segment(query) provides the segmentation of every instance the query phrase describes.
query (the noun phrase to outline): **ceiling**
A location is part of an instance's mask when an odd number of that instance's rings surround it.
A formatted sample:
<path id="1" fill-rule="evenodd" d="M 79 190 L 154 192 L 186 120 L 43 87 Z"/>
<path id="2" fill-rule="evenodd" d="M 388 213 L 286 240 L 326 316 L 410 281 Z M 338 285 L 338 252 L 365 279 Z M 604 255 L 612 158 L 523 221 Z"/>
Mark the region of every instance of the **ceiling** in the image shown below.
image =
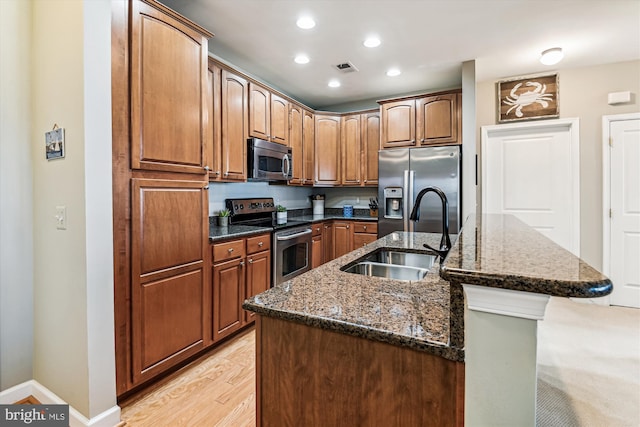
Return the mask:
<path id="1" fill-rule="evenodd" d="M 460 87 L 462 62 L 476 60 L 476 81 L 483 81 L 555 70 L 640 59 L 640 0 L 189 0 L 159 0 L 215 34 L 208 44 L 211 53 L 252 76 L 256 77 L 306 105 L 318 109 L 397 95 Z M 563 47 L 565 59 L 555 66 L 544 66 L 539 61 L 540 52 L 555 46 Z M 313 15 L 316 27 L 305 31 L 296 26 L 296 20 L 303 14 Z M 383 43 L 377 48 L 363 47 L 363 41 L 369 34 L 376 34 Z M 344 74 L 333 66 L 351 61 L 360 71 Z M 298 53 L 306 53 L 311 61 L 303 66 L 293 61 Z M 390 67 L 398 67 L 403 73 L 396 77 L 385 76 Z M 329 88 L 326 83 L 335 77 L 341 81 L 340 88 Z"/>

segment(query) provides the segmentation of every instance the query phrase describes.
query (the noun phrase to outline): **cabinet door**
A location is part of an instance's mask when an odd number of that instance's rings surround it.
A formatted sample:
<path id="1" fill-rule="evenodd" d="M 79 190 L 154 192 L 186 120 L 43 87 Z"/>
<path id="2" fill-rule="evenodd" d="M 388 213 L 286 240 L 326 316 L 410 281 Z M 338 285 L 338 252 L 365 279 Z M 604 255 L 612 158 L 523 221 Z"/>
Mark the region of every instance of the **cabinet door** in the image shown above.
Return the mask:
<path id="1" fill-rule="evenodd" d="M 340 181 L 340 117 L 333 116 L 315 115 L 315 152 L 316 166 L 315 185 L 339 185 Z"/>
<path id="2" fill-rule="evenodd" d="M 312 239 L 311 252 L 312 268 L 315 268 L 323 264 L 323 253 L 324 251 L 322 234 L 317 236 L 313 236 Z"/>
<path id="3" fill-rule="evenodd" d="M 221 73 L 221 137 L 222 179 L 244 181 L 247 175 L 246 147 L 248 113 L 247 109 L 248 105 L 248 84 L 245 79 L 228 71 L 223 69 Z"/>
<path id="4" fill-rule="evenodd" d="M 219 340 L 238 330 L 243 325 L 243 311 L 241 307 L 243 299 L 245 276 L 245 258 L 241 258 L 221 263 L 214 264 L 212 268 L 213 296 L 213 338 L 214 342 Z"/>
<path id="5" fill-rule="evenodd" d="M 303 110 L 303 150 L 304 154 L 303 175 L 302 183 L 306 185 L 313 185 L 314 181 L 315 166 L 314 162 L 315 144 L 315 118 L 313 113 L 307 110 Z"/>
<path id="6" fill-rule="evenodd" d="M 303 117 L 302 108 L 292 103 L 290 107 L 289 134 L 289 145 L 292 150 L 292 178 L 289 182 L 289 184 L 302 184 L 303 180 L 304 158 L 303 135 Z"/>
<path id="7" fill-rule="evenodd" d="M 270 141 L 286 145 L 288 144 L 289 120 L 289 102 L 283 98 L 272 93 L 270 97 Z"/>
<path id="8" fill-rule="evenodd" d="M 334 259 L 333 230 L 333 225 L 332 221 L 327 223 L 324 223 L 323 230 L 322 238 L 323 242 L 323 262 L 325 263 L 330 261 Z"/>
<path id="9" fill-rule="evenodd" d="M 362 179 L 365 186 L 369 185 L 378 186 L 378 152 L 380 148 L 380 112 L 371 113 L 363 114 L 361 118 L 362 132 L 362 145 L 363 149 L 362 166 Z"/>
<path id="10" fill-rule="evenodd" d="M 254 83 L 249 83 L 249 136 L 266 140 L 270 140 L 270 92 L 265 88 Z"/>
<path id="11" fill-rule="evenodd" d="M 416 145 L 416 138 L 415 127 L 416 113 L 415 100 L 405 100 L 393 102 L 385 103 L 381 105 L 382 129 L 382 147 L 386 148 L 410 146 Z"/>
<path id="12" fill-rule="evenodd" d="M 356 249 L 367 245 L 368 244 L 377 240 L 377 235 L 372 234 L 358 233 L 354 233 L 353 238 L 353 249 Z"/>
<path id="13" fill-rule="evenodd" d="M 222 163 L 221 130 L 221 69 L 209 60 L 208 73 L 207 102 L 208 110 L 208 118 L 206 138 L 208 142 L 208 154 L 210 170 L 209 171 L 209 180 L 213 181 L 221 178 Z"/>
<path id="14" fill-rule="evenodd" d="M 250 255 L 247 256 L 246 272 L 245 299 L 263 292 L 269 289 L 271 285 L 271 260 L 270 251 L 267 250 Z M 255 317 L 255 312 L 245 311 L 245 322 L 253 321 Z M 243 304 L 241 300 L 240 305 Z"/>
<path id="15" fill-rule="evenodd" d="M 148 379 L 181 361 L 203 348 L 206 327 L 203 313 L 209 290 L 205 286 L 205 252 L 208 248 L 208 195 L 204 181 L 192 181 L 132 179 L 131 236 L 131 258 L 132 362 L 134 383 L 139 383 Z"/>
<path id="16" fill-rule="evenodd" d="M 457 93 L 426 97 L 417 100 L 417 137 L 421 145 L 454 144 L 459 143 L 458 132 L 458 110 Z"/>
<path id="17" fill-rule="evenodd" d="M 205 174 L 208 166 L 206 132 L 207 115 L 208 43 L 204 36 L 181 22 L 140 1 L 132 1 L 131 55 L 131 168 L 137 169 Z"/>
<path id="18" fill-rule="evenodd" d="M 351 251 L 352 251 L 352 231 L 350 222 L 343 222 L 335 221 L 333 226 L 334 244 L 334 258 L 337 258 Z"/>
<path id="19" fill-rule="evenodd" d="M 343 116 L 341 122 L 341 150 L 342 156 L 341 160 L 342 164 L 341 183 L 344 185 L 360 185 L 361 179 L 361 118 L 359 114 L 354 115 Z"/>

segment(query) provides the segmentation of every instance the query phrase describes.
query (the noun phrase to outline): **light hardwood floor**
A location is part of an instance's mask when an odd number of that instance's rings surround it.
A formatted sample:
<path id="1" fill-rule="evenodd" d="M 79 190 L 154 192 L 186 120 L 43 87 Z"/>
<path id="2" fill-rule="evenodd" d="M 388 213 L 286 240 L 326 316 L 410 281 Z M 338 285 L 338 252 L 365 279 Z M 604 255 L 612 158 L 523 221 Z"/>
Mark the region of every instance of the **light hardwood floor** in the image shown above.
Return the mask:
<path id="1" fill-rule="evenodd" d="M 122 410 L 121 419 L 126 422 L 126 427 L 203 426 L 255 426 L 255 328 L 252 327 L 211 352 L 209 356 L 178 371 L 164 379 L 143 393 L 120 403 Z"/>

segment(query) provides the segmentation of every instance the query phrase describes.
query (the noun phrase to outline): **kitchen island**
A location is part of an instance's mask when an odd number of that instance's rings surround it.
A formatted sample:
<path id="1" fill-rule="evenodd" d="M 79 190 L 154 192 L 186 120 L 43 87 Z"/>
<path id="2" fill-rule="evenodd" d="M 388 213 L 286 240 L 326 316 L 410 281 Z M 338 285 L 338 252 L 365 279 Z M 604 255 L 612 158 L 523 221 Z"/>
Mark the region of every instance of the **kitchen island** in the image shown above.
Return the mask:
<path id="1" fill-rule="evenodd" d="M 258 425 L 283 425 L 492 425 L 506 422 L 512 425 L 535 425 L 535 377 L 536 325 L 543 315 L 549 295 L 569 297 L 596 297 L 610 294 L 612 286 L 608 278 L 512 216 L 488 215 L 469 218 L 443 264 L 434 266 L 423 280 L 403 281 L 352 274 L 340 270 L 379 248 L 390 248 L 410 252 L 425 252 L 424 242 L 437 247 L 440 235 L 424 233 L 393 233 L 374 242 L 246 301 L 243 308 L 257 312 L 257 377 Z M 499 293 L 496 298 L 486 295 L 485 290 Z"/>

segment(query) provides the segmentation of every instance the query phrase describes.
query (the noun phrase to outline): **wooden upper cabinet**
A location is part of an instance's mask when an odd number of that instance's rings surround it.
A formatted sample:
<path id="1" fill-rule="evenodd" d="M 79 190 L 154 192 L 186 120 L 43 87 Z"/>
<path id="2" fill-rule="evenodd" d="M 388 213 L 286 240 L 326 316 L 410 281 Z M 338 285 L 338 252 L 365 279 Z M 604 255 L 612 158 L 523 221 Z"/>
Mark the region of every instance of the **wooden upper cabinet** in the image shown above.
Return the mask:
<path id="1" fill-rule="evenodd" d="M 263 86 L 250 82 L 249 85 L 249 136 L 286 145 L 288 140 L 289 124 L 288 126 L 289 108 L 288 101 L 281 97 L 272 93 Z"/>
<path id="2" fill-rule="evenodd" d="M 272 93 L 271 95 L 270 108 L 270 141 L 286 145 L 288 144 L 289 122 L 289 102 L 283 98 Z"/>
<path id="3" fill-rule="evenodd" d="M 412 146 L 416 146 L 416 129 L 415 125 L 416 113 L 416 103 L 414 99 L 383 103 L 381 106 L 382 130 L 382 147 L 386 148 Z"/>
<path id="4" fill-rule="evenodd" d="M 205 174 L 208 166 L 206 131 L 208 116 L 207 96 L 208 82 L 208 40 L 212 35 L 204 30 L 162 10 L 140 1 L 132 1 L 131 46 L 131 168 L 136 169 Z"/>
<path id="5" fill-rule="evenodd" d="M 338 116 L 333 116 L 316 114 L 315 119 L 315 152 L 316 162 L 315 185 L 340 185 L 340 136 L 341 118 Z"/>
<path id="6" fill-rule="evenodd" d="M 269 140 L 270 136 L 270 92 L 265 88 L 254 83 L 249 83 L 249 136 L 259 138 L 265 140 Z"/>
<path id="7" fill-rule="evenodd" d="M 425 97 L 417 100 L 417 138 L 420 144 L 424 145 L 443 144 L 451 144 L 458 143 L 459 139 L 458 132 L 459 110 L 457 93 Z"/>
<path id="8" fill-rule="evenodd" d="M 247 167 L 246 154 L 248 118 L 248 84 L 247 80 L 223 68 L 221 74 L 220 118 L 221 122 L 220 144 L 221 148 L 221 179 L 228 181 L 245 181 L 247 177 Z"/>
<path id="9" fill-rule="evenodd" d="M 304 157 L 303 164 L 303 169 L 302 184 L 307 185 L 313 185 L 314 181 L 315 166 L 314 161 L 315 163 L 315 117 L 312 111 L 303 110 L 303 153 Z"/>
<path id="10" fill-rule="evenodd" d="M 301 107 L 295 104 L 290 104 L 289 123 L 289 145 L 292 150 L 292 179 L 288 182 L 291 184 L 303 184 L 304 155 L 303 138 L 303 111 Z"/>
<path id="11" fill-rule="evenodd" d="M 362 135 L 361 128 L 361 114 L 342 116 L 341 127 L 341 151 L 342 155 L 341 162 L 342 166 L 341 181 L 342 185 L 360 185 L 361 181 L 361 139 Z"/>
<path id="12" fill-rule="evenodd" d="M 362 181 L 365 186 L 369 185 L 378 186 L 378 152 L 380 148 L 380 112 L 370 112 L 361 115 L 362 139 Z"/>

